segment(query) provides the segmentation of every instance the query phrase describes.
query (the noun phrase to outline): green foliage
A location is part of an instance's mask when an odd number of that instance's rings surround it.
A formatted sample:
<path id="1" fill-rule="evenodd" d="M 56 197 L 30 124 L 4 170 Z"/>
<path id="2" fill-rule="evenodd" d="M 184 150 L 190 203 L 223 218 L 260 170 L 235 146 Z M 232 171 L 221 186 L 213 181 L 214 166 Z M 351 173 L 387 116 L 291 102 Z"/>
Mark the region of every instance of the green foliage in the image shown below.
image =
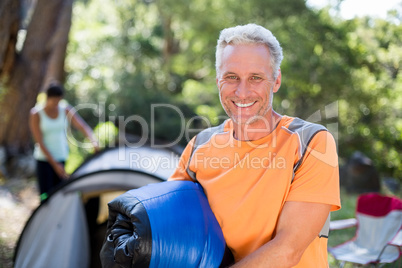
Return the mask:
<path id="1" fill-rule="evenodd" d="M 121 131 L 171 141 L 179 140 L 183 145 L 189 140 L 182 136 L 183 125 L 199 128 L 218 124 L 225 116 L 220 104 L 215 81 L 214 59 L 216 40 L 221 30 L 226 27 L 253 22 L 265 26 L 275 34 L 283 47 L 285 57 L 282 66 L 282 85 L 274 100 L 274 107 L 278 112 L 322 123 L 334 131 L 342 162 L 350 156 L 353 151 L 360 150 L 371 158 L 383 176 L 393 176 L 402 180 L 401 150 L 402 146 L 402 84 L 400 72 L 402 57 L 402 27 L 399 20 L 400 14 L 393 12 L 387 20 L 380 19 L 360 18 L 346 21 L 331 15 L 328 8 L 316 11 L 306 8 L 304 0 L 253 0 L 242 2 L 231 0 L 175 0 L 133 0 L 107 0 L 103 1 L 75 1 L 73 24 L 66 62 L 68 74 L 67 84 L 69 101 L 75 105 L 92 104 L 91 108 L 81 109 L 80 113 L 91 126 L 107 121 L 113 122 Z"/>
<path id="2" fill-rule="evenodd" d="M 90 142 L 86 137 L 84 140 L 81 134 L 74 130 L 73 133 L 73 137 L 69 137 L 69 156 L 66 162 L 65 167 L 67 173 L 70 174 L 74 172 L 91 154 L 96 153 L 92 147 L 88 148 L 79 145 L 81 140 L 88 143 Z M 112 122 L 108 121 L 106 122 L 100 122 L 93 130 L 94 134 L 98 141 L 100 149 L 103 149 L 109 146 L 115 146 L 118 135 L 118 130 Z"/>
<path id="3" fill-rule="evenodd" d="M 340 109 L 340 120 L 343 124 L 341 131 L 345 135 L 344 141 L 346 155 L 355 150 L 361 150 L 371 158 L 384 175 L 391 176 L 401 179 L 402 175 L 401 154 L 402 142 L 402 83 L 401 76 L 399 72 L 402 61 L 402 41 L 401 36 L 402 26 L 384 20 L 364 18 L 352 21 L 355 31 L 348 33 L 347 40 L 357 64 L 351 71 L 352 82 L 349 90 L 344 92 Z"/>
<path id="4" fill-rule="evenodd" d="M 98 141 L 100 147 L 103 148 L 110 146 L 114 146 L 118 136 L 118 129 L 114 124 L 113 122 L 108 121 L 103 123 L 102 122 L 97 125 L 94 129 L 94 134 L 96 137 Z"/>
<path id="5" fill-rule="evenodd" d="M 77 146 L 73 145 L 70 142 L 69 147 L 69 156 L 65 164 L 65 169 L 68 174 L 72 174 L 84 161 L 89 155 L 89 152 L 86 150 Z"/>

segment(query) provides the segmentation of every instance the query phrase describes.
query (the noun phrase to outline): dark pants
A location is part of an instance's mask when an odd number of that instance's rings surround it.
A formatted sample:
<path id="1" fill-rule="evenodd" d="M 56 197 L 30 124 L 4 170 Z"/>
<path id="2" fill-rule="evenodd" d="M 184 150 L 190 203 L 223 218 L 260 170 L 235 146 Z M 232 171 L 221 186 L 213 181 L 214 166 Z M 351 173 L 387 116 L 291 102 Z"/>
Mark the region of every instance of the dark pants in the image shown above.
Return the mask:
<path id="1" fill-rule="evenodd" d="M 56 173 L 52 167 L 48 162 L 44 161 L 37 160 L 37 175 L 39 186 L 39 190 L 41 195 L 44 193 L 49 193 L 57 186 L 62 182 L 62 180 Z M 65 162 L 60 162 L 62 163 L 64 167 Z"/>

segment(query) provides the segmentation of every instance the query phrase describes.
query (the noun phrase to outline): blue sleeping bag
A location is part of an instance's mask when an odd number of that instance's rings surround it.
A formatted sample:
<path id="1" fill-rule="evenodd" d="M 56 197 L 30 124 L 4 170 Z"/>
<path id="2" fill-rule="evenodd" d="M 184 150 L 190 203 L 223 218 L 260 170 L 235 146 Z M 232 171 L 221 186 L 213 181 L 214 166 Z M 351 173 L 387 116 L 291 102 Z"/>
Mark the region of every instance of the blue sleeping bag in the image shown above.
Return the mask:
<path id="1" fill-rule="evenodd" d="M 106 236 L 100 255 L 103 268 L 118 267 L 219 267 L 229 265 L 232 261 L 232 256 L 226 245 L 221 229 L 209 206 L 208 201 L 201 186 L 197 183 L 186 181 L 170 181 L 149 185 L 129 191 L 110 202 Z"/>

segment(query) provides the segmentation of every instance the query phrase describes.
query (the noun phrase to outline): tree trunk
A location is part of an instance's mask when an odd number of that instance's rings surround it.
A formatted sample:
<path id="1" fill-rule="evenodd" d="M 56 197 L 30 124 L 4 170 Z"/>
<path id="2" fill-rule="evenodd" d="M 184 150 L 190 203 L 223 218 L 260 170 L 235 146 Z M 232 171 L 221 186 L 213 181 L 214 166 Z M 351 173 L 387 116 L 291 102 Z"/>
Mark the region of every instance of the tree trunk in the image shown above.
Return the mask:
<path id="1" fill-rule="evenodd" d="M 28 27 L 26 37 L 23 48 L 19 54 L 15 56 L 14 63 L 5 82 L 6 92 L 1 96 L 0 103 L 0 144 L 5 147 L 9 156 L 13 156 L 30 149 L 31 142 L 28 121 L 30 109 L 35 105 L 37 95 L 51 80 L 55 79 L 63 82 L 64 78 L 64 62 L 69 31 L 71 24 L 72 4 L 73 0 L 38 0 L 30 23 Z"/>
<path id="2" fill-rule="evenodd" d="M 15 57 L 15 53 L 17 38 L 18 31 L 20 26 L 20 14 L 21 4 L 20 0 L 2 0 L 0 3 L 0 75 L 3 74 L 5 75 L 9 73 L 11 66 L 13 66 Z"/>

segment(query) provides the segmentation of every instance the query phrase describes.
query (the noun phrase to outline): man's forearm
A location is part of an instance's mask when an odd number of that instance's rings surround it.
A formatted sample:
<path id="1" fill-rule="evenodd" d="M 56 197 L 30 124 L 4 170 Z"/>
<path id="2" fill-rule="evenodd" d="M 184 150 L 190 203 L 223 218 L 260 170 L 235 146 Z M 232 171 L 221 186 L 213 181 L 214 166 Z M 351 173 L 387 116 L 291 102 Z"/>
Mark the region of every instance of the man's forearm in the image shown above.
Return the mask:
<path id="1" fill-rule="evenodd" d="M 240 261 L 231 267 L 235 268 L 248 267 L 259 268 L 257 267 L 266 268 L 283 268 L 292 267 L 296 265 L 299 261 L 303 253 L 304 252 L 297 252 L 293 247 L 289 245 L 285 245 L 285 241 L 281 241 L 281 237 L 276 237 L 276 238 L 265 244 L 257 250 Z"/>

